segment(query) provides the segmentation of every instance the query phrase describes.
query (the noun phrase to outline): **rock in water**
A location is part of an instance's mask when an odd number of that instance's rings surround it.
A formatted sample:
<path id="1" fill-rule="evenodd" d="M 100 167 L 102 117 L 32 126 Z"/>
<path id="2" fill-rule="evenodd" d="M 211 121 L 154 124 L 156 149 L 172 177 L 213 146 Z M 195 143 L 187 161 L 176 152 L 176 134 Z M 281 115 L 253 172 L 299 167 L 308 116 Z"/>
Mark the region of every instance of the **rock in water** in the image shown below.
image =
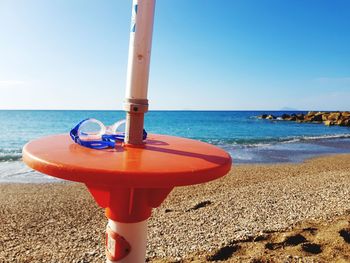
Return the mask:
<path id="1" fill-rule="evenodd" d="M 290 119 L 291 116 L 287 114 L 282 114 L 281 118 L 284 120 L 289 119 Z"/>
<path id="2" fill-rule="evenodd" d="M 341 113 L 339 112 L 334 112 L 336 113 L 332 113 L 328 116 L 328 120 L 335 121 L 335 122 L 338 121 L 341 115 Z"/>
<path id="3" fill-rule="evenodd" d="M 260 119 L 266 119 L 268 115 L 267 114 L 264 114 L 257 117 Z"/>
<path id="4" fill-rule="evenodd" d="M 346 118 L 349 118 L 350 120 L 350 112 L 349 112 L 345 111 L 347 112 L 342 112 L 342 116 Z"/>
<path id="5" fill-rule="evenodd" d="M 316 113 L 312 119 L 312 121 L 322 122 L 322 118 L 323 114 L 322 112 L 317 112 L 319 113 Z"/>
<path id="6" fill-rule="evenodd" d="M 273 119 L 275 119 L 277 118 L 273 115 L 269 115 L 265 118 L 271 120 Z"/>
<path id="7" fill-rule="evenodd" d="M 319 112 L 311 111 L 306 114 L 294 114 L 294 113 L 290 115 L 285 113 L 281 115 L 280 119 L 288 121 L 295 121 L 300 123 L 303 122 L 314 122 L 323 123 L 328 126 L 338 125 L 339 126 L 345 126 L 350 127 L 350 113 L 349 111 L 339 112 L 341 111 L 335 112 Z M 274 120 L 278 117 L 277 116 L 265 114 L 258 116 L 258 118 L 263 119 Z"/>
<path id="8" fill-rule="evenodd" d="M 327 120 L 323 122 L 326 126 L 330 126 L 334 125 L 334 122 L 330 121 L 331 120 Z"/>

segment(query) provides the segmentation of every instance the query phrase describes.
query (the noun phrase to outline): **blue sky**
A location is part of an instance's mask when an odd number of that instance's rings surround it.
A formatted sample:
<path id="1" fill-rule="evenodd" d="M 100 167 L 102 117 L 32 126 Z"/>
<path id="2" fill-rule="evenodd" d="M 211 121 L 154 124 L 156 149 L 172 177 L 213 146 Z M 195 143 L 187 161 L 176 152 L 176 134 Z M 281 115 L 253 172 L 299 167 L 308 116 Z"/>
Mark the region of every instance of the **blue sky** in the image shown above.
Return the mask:
<path id="1" fill-rule="evenodd" d="M 157 0 L 149 88 L 150 110 L 170 109 L 213 110 L 276 110 L 286 107 L 309 110 L 350 110 L 350 1 L 328 0 L 266 0 L 262 1 L 240 0 L 212 1 L 206 0 Z M 111 1 L 67 0 L 0 0 L 0 109 L 89 109 L 112 110 L 121 109 L 125 90 L 131 7 L 131 1 L 125 0 Z"/>

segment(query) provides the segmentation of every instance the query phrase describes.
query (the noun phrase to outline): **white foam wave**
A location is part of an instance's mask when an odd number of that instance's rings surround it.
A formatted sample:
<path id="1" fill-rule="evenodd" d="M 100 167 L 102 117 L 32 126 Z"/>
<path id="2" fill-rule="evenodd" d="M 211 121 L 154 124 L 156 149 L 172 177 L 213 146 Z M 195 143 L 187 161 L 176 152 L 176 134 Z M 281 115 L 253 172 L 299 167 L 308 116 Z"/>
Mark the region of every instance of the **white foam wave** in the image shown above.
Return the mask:
<path id="1" fill-rule="evenodd" d="M 290 138 L 285 141 L 282 142 L 286 143 L 290 143 L 304 141 L 322 140 L 335 139 L 345 139 L 350 138 L 350 134 L 331 134 L 333 135 L 329 135 L 311 136 L 298 136 Z"/>
<path id="2" fill-rule="evenodd" d="M 58 182 L 62 181 L 62 180 L 51 177 L 35 171 L 28 167 L 21 161 L 13 161 L 11 162 L 0 162 L 0 183 L 47 183 Z"/>
<path id="3" fill-rule="evenodd" d="M 343 139 L 348 139 L 350 138 L 350 134 L 331 134 L 331 135 L 309 136 L 300 136 L 286 137 L 270 138 L 250 140 L 243 140 L 232 142 L 228 142 L 224 140 L 213 140 L 209 142 L 215 144 L 219 146 L 225 146 L 246 147 L 250 148 L 251 147 L 266 147 L 277 144 L 299 143 L 303 142 L 312 141 L 322 140 Z"/>

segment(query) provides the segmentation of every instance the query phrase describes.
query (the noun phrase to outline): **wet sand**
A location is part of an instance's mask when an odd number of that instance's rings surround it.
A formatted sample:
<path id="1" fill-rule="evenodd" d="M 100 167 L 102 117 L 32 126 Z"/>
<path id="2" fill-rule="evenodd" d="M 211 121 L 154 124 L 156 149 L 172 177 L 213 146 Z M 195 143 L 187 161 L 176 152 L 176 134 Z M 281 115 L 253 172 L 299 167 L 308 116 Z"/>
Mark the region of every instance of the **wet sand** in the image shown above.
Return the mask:
<path id="1" fill-rule="evenodd" d="M 242 165 L 233 167 L 229 175 L 221 179 L 202 185 L 174 189 L 161 207 L 155 209 L 149 223 L 149 241 L 147 249 L 147 257 L 149 262 L 204 262 L 220 260 L 230 262 L 350 262 L 350 155 L 336 155 L 309 160 L 301 164 L 263 165 Z M 0 262 L 104 262 L 104 234 L 106 222 L 104 211 L 97 206 L 84 185 L 72 183 L 58 183 L 54 184 L 0 184 Z"/>

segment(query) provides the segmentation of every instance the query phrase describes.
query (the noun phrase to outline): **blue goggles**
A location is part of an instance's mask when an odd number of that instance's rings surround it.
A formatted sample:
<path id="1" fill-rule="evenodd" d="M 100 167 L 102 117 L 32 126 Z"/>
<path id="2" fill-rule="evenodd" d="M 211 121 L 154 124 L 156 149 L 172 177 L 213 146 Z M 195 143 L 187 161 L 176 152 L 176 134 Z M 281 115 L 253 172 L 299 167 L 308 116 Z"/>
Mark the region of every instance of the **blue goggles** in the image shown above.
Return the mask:
<path id="1" fill-rule="evenodd" d="M 117 142 L 124 142 L 125 134 L 125 120 L 119 121 L 114 124 L 110 126 L 106 126 L 98 120 L 89 118 L 78 123 L 70 132 L 70 136 L 74 142 L 82 146 L 95 149 L 115 148 Z M 143 140 L 147 139 L 147 132 L 143 129 Z"/>

